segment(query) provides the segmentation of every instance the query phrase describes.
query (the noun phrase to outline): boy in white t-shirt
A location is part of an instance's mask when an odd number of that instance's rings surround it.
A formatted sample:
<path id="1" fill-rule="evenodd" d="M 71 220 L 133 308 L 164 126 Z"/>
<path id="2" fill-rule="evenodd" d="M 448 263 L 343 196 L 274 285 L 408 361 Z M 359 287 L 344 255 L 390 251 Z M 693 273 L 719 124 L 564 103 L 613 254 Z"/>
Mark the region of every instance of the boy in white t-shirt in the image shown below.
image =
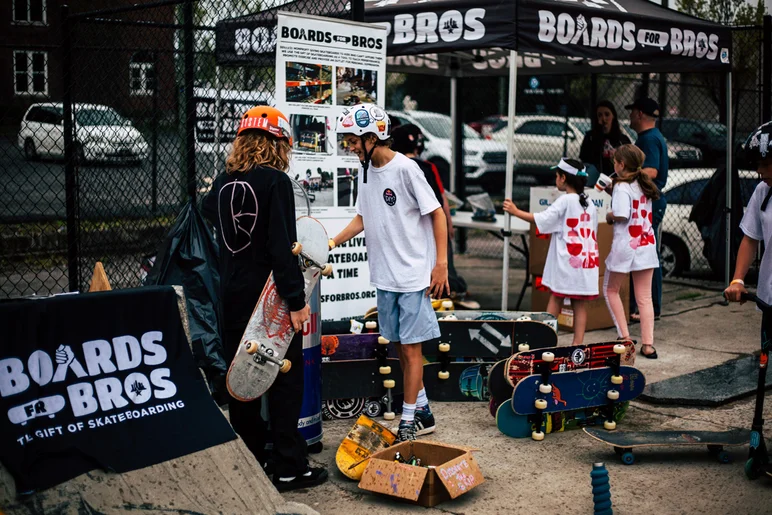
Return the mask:
<path id="1" fill-rule="evenodd" d="M 362 161 L 362 170 L 359 176 L 359 194 L 356 202 L 357 216 L 331 241 L 331 246 L 340 245 L 365 230 L 371 282 L 377 289 L 377 307 L 381 335 L 396 344 L 404 376 L 404 394 L 403 411 L 397 435 L 399 441 L 414 440 L 417 436 L 435 431 L 435 421 L 430 409 L 423 384 L 423 366 L 422 343 L 440 336 L 439 326 L 429 298 L 430 293 L 437 299 L 449 294 L 447 256 L 447 224 L 445 215 L 419 166 L 403 155 L 390 149 L 390 119 L 383 109 L 373 104 L 359 104 L 345 110 L 337 121 L 337 134 L 344 134 L 346 144 Z"/>
<path id="2" fill-rule="evenodd" d="M 552 291 L 546 311 L 557 316 L 565 299 L 569 299 L 574 311 L 574 328 L 573 345 L 582 345 L 587 319 L 587 302 L 598 297 L 599 259 L 597 240 L 597 210 L 584 192 L 587 176 L 583 162 L 571 159 L 561 159 L 560 163 L 552 168 L 556 173 L 556 187 L 567 194 L 559 197 L 544 211 L 533 214 L 519 209 L 510 199 L 506 199 L 503 206 L 504 211 L 523 220 L 534 223 L 540 234 L 552 234 L 541 283 Z"/>
<path id="3" fill-rule="evenodd" d="M 757 253 L 759 241 L 764 242 L 766 250 L 762 258 L 758 279 L 757 297 L 768 304 L 772 304 L 772 253 L 769 249 L 772 244 L 772 207 L 768 206 L 772 192 L 772 122 L 768 122 L 752 132 L 743 145 L 743 151 L 751 166 L 755 166 L 762 182 L 758 184 L 748 204 L 740 225 L 744 235 L 738 251 L 735 270 L 733 279 L 724 292 L 728 301 L 740 302 L 742 293 L 747 293 L 744 283 L 744 278 Z"/>

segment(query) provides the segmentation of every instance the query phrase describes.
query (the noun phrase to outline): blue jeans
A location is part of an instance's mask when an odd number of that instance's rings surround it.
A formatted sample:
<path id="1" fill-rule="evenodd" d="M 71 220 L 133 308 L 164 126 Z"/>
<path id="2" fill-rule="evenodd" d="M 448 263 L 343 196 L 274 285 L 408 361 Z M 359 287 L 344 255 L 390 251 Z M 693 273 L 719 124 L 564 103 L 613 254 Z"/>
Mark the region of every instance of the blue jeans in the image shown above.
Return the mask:
<path id="1" fill-rule="evenodd" d="M 661 225 L 666 211 L 667 203 L 665 197 L 661 197 L 656 201 L 654 201 L 652 207 L 653 211 L 652 224 L 656 239 L 658 260 L 661 262 Z M 655 317 L 659 317 L 661 313 L 662 293 L 662 272 L 661 267 L 654 269 L 652 280 L 652 300 Z M 631 281 L 630 286 L 630 312 L 635 314 L 638 310 L 635 298 L 633 285 Z"/>

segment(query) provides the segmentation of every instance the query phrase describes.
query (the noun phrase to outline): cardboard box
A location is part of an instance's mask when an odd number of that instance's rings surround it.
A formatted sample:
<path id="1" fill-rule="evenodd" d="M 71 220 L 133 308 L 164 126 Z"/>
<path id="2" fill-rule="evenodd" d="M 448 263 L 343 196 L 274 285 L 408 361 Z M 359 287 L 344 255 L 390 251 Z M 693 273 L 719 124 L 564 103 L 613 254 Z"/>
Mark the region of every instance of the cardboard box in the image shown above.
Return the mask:
<path id="1" fill-rule="evenodd" d="M 555 187 L 540 187 L 530 187 L 529 210 L 533 213 L 543 211 L 553 203 L 555 199 L 564 194 Z M 598 217 L 599 221 L 605 220 L 606 215 L 610 208 L 611 202 L 611 196 L 607 193 L 598 191 L 593 188 L 586 188 L 585 192 L 595 205 L 597 209 Z"/>
<path id="2" fill-rule="evenodd" d="M 454 499 L 483 483 L 485 480 L 469 448 L 422 440 L 423 441 L 403 442 L 373 454 L 358 486 L 363 489 L 401 499 L 405 501 L 427 507 L 431 507 L 450 499 Z M 413 455 L 421 459 L 422 463 L 421 467 L 395 462 L 394 457 L 398 451 L 406 459 Z M 434 468 L 426 468 L 427 464 Z"/>
<path id="3" fill-rule="evenodd" d="M 610 251 L 613 237 L 613 226 L 599 221 L 598 230 L 596 234 L 599 253 L 599 298 L 589 303 L 586 331 L 614 327 L 613 321 L 605 303 L 602 288 L 605 271 L 605 261 Z M 535 277 L 542 275 L 549 245 L 549 241 L 536 236 L 534 227 L 532 226 L 529 244 L 530 259 L 529 272 L 534 276 L 531 283 L 535 284 Z M 531 311 L 545 311 L 550 296 L 549 292 L 540 291 L 532 286 L 532 296 Z M 571 332 L 573 329 L 573 313 L 569 300 L 564 305 L 558 317 L 558 326 Z M 620 294 L 626 314 L 629 318 L 629 277 L 624 281 Z"/>

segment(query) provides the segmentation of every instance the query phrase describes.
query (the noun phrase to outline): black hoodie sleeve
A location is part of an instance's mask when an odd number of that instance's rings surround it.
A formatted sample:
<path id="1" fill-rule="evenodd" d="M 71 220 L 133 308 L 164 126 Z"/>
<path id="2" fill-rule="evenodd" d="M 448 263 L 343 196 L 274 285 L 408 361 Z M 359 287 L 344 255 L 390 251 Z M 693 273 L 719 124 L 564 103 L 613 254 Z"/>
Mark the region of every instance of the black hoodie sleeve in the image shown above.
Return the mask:
<path id="1" fill-rule="evenodd" d="M 298 258 L 292 255 L 291 246 L 297 239 L 295 220 L 296 218 L 292 185 L 287 175 L 280 175 L 275 183 L 271 185 L 268 234 L 268 250 L 275 281 L 279 295 L 287 302 L 291 311 L 299 311 L 305 306 L 304 279 L 298 264 Z"/>
<path id="2" fill-rule="evenodd" d="M 585 133 L 581 146 L 579 158 L 582 162 L 591 164 L 596 165 L 591 161 L 593 161 L 592 150 L 592 130 Z"/>

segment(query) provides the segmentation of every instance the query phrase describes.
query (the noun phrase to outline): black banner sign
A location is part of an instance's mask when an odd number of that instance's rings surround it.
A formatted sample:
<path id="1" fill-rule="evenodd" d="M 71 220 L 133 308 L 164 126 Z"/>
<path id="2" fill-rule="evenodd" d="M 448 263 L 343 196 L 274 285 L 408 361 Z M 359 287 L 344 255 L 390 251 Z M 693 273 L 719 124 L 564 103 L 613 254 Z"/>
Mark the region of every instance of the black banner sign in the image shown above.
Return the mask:
<path id="1" fill-rule="evenodd" d="M 0 325 L 3 329 L 0 362 L 0 458 L 16 480 L 18 493 L 49 487 L 96 468 L 122 472 L 138 469 L 201 450 L 234 439 L 232 429 L 210 397 L 200 373 L 194 364 L 180 319 L 175 291 L 170 287 L 149 287 L 140 289 L 64 296 L 0 304 Z"/>

